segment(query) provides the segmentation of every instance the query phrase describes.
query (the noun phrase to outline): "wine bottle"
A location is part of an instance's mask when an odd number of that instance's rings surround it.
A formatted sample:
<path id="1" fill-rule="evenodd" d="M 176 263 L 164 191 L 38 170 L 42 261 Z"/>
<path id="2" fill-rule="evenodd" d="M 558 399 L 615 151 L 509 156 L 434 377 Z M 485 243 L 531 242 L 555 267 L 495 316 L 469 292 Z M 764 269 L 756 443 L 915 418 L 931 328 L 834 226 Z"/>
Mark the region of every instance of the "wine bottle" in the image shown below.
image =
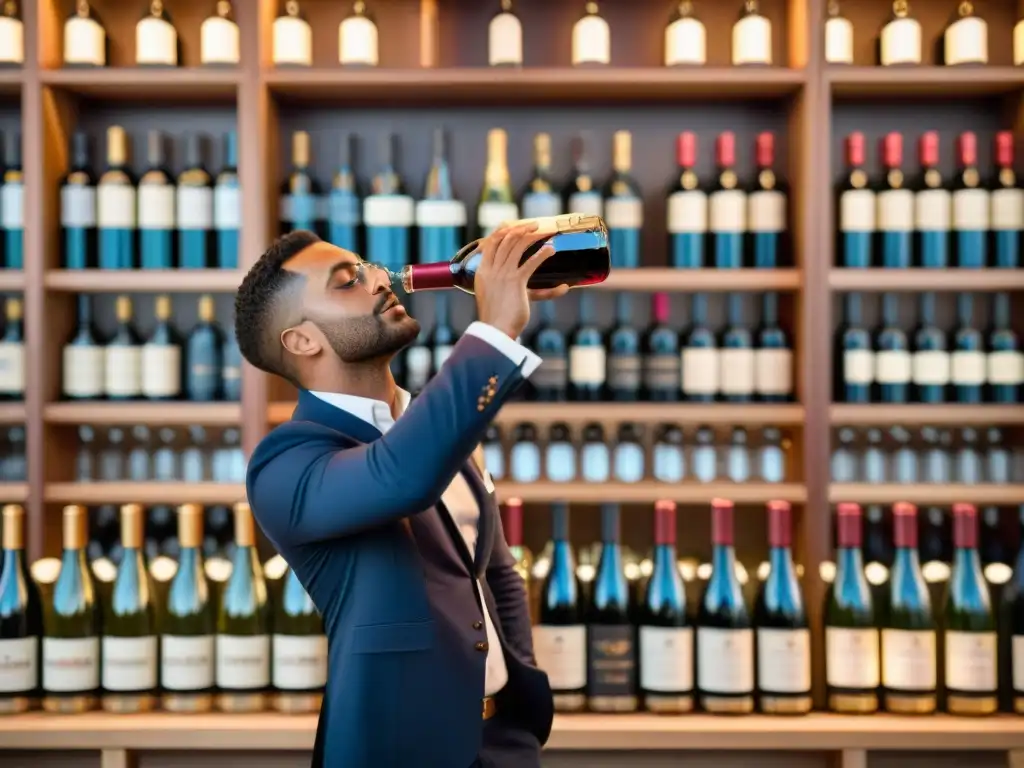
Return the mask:
<path id="1" fill-rule="evenodd" d="M 170 174 L 165 168 L 165 138 L 160 131 L 152 130 L 147 133 L 147 157 L 148 169 L 139 179 L 137 195 L 138 203 L 139 250 L 142 269 L 170 269 L 174 264 L 173 240 L 176 216 L 175 205 L 176 199 L 174 183 Z"/>
<path id="2" fill-rule="evenodd" d="M 178 34 L 162 0 L 151 0 L 148 9 L 135 27 L 135 57 L 137 66 L 167 66 L 176 67 L 178 63 Z"/>
<path id="3" fill-rule="evenodd" d="M 404 361 L 404 388 L 412 394 L 418 394 L 430 379 L 432 366 L 432 352 L 429 345 L 430 332 L 427 327 L 421 325 L 421 330 L 415 339 L 406 350 Z"/>
<path id="4" fill-rule="evenodd" d="M 880 680 L 879 634 L 876 624 L 876 613 L 871 589 L 866 578 L 861 544 L 862 540 L 861 510 L 858 504 L 840 503 L 836 512 L 837 545 L 834 581 L 829 588 L 824 618 L 825 630 L 826 674 L 829 710 L 844 713 L 874 713 L 878 707 L 877 691 Z"/>
<path id="5" fill-rule="evenodd" d="M 123 400 L 139 398 L 142 393 L 141 344 L 134 326 L 132 300 L 124 295 L 117 297 L 116 306 L 117 330 L 104 349 L 105 361 L 104 393 L 109 399 Z"/>
<path id="6" fill-rule="evenodd" d="M 120 536 L 123 552 L 109 598 L 104 601 L 101 657 L 103 709 L 109 712 L 122 713 L 149 711 L 155 706 L 157 681 L 157 638 L 150 582 L 143 552 L 143 508 L 137 504 L 127 504 L 121 507 Z"/>
<path id="7" fill-rule="evenodd" d="M 971 404 L 981 403 L 986 377 L 987 362 L 981 332 L 973 325 L 973 294 L 962 293 L 957 296 L 957 308 L 958 326 L 953 335 L 953 351 L 951 357 L 951 375 L 954 391 L 955 400 L 960 403 Z"/>
<path id="8" fill-rule="evenodd" d="M 882 66 L 905 65 L 919 65 L 922 61 L 922 32 L 920 23 L 911 16 L 908 0 L 893 0 L 891 18 L 882 28 L 879 43 L 879 61 Z"/>
<path id="9" fill-rule="evenodd" d="M 769 573 L 760 590 L 754 609 L 756 632 L 758 690 L 761 710 L 768 713 L 783 714 L 804 714 L 811 709 L 811 680 L 810 631 L 792 554 L 792 514 L 790 504 L 784 501 L 768 502 Z"/>
<path id="10" fill-rule="evenodd" d="M 272 649 L 272 683 L 275 693 L 272 698 L 272 706 L 276 711 L 290 713 L 310 713 L 319 711 L 327 681 L 328 647 L 322 620 L 314 604 L 294 571 L 289 567 L 283 576 L 278 599 L 274 603 Z"/>
<path id="11" fill-rule="evenodd" d="M 415 222 L 419 232 L 419 261 L 429 263 L 442 261 L 450 254 L 457 251 L 463 240 L 467 219 L 466 205 L 456 198 L 446 144 L 446 135 L 443 128 L 435 128 L 433 140 L 433 159 L 426 181 L 423 198 L 415 204 Z"/>
<path id="12" fill-rule="evenodd" d="M 987 246 L 991 200 L 989 191 L 982 186 L 977 164 L 977 136 L 972 132 L 964 132 L 958 137 L 957 144 L 958 171 L 953 178 L 952 207 L 952 223 L 956 266 L 963 268 L 982 268 L 988 265 Z"/>
<path id="13" fill-rule="evenodd" d="M 593 323 L 593 297 L 583 292 L 579 300 L 579 323 L 570 335 L 569 360 L 569 370 L 570 398 L 579 401 L 597 401 L 603 399 L 607 372 L 607 364 L 606 351 L 601 332 Z"/>
<path id="14" fill-rule="evenodd" d="M 299 131 L 292 134 L 292 170 L 282 186 L 280 204 L 281 235 L 296 230 L 317 231 L 317 197 L 320 191 L 310 172 L 310 137 L 307 132 Z M 288 2 L 289 7 L 295 3 Z"/>
<path id="15" fill-rule="evenodd" d="M 985 20 L 975 12 L 974 3 L 969 0 L 959 0 L 957 8 L 956 16 L 946 28 L 943 35 L 943 63 L 948 66 L 971 64 L 979 65 L 988 64 L 988 26 Z"/>
<path id="16" fill-rule="evenodd" d="M 102 269 L 131 269 L 136 267 L 135 251 L 136 209 L 136 192 L 134 180 L 128 169 L 128 140 L 124 129 L 119 126 L 110 126 L 107 131 L 107 168 L 101 176 L 97 188 L 98 266 Z"/>
<path id="17" fill-rule="evenodd" d="M 485 169 L 484 181 L 477 212 L 477 221 L 480 237 L 485 237 L 501 224 L 519 219 L 518 208 L 515 203 L 507 162 L 507 133 L 501 129 L 491 129 L 487 135 L 487 161 Z"/>
<path id="18" fill-rule="evenodd" d="M 616 297 L 616 325 L 609 333 L 607 343 L 608 352 L 607 369 L 609 399 L 621 402 L 638 400 L 640 396 L 641 372 L 640 335 L 632 320 L 633 313 L 631 295 L 620 292 Z"/>
<path id="19" fill-rule="evenodd" d="M 714 402 L 720 390 L 720 354 L 714 334 L 707 326 L 708 295 L 699 293 L 693 295 L 691 301 L 691 325 L 685 336 L 681 353 L 681 365 L 682 391 L 685 400 L 700 402 Z"/>
<path id="20" fill-rule="evenodd" d="M 585 134 L 574 136 L 571 142 L 571 148 L 573 160 L 573 175 L 564 192 L 566 202 L 565 209 L 568 213 L 589 216 L 603 216 L 603 201 L 600 191 L 595 184 L 591 172 L 587 151 L 589 140 Z"/>
<path id="21" fill-rule="evenodd" d="M 754 353 L 755 391 L 758 400 L 765 402 L 789 402 L 793 397 L 793 354 L 788 337 L 778 323 L 778 294 L 771 292 L 762 295 L 762 321 L 757 333 L 756 348 Z"/>
<path id="22" fill-rule="evenodd" d="M 922 293 L 920 300 L 919 326 L 914 335 L 914 349 L 912 363 L 912 378 L 914 386 L 914 400 L 923 403 L 940 403 L 945 401 L 951 373 L 950 355 L 947 349 L 946 335 L 936 324 L 935 314 L 936 298 L 934 293 Z"/>
<path id="23" fill-rule="evenodd" d="M 701 705 L 707 712 L 739 714 L 753 712 L 755 683 L 754 664 L 754 631 L 738 577 L 733 541 L 733 503 L 727 500 L 715 499 L 712 503 L 712 569 L 699 604 L 697 619 L 697 684 Z"/>
<path id="24" fill-rule="evenodd" d="M 991 209 L 990 214 L 991 238 L 990 247 L 993 265 L 999 268 L 1017 268 L 1020 263 L 1021 237 L 1024 230 L 1024 191 L 1018 182 L 1014 168 L 1014 134 L 1009 131 L 999 131 L 995 137 L 994 162 L 997 170 L 996 179 L 990 194 Z"/>
<path id="25" fill-rule="evenodd" d="M 182 353 L 180 341 L 172 325 L 172 305 L 170 295 L 159 295 L 155 301 L 155 312 L 156 323 L 149 338 L 141 349 L 141 395 L 147 399 L 168 400 L 180 397 L 182 385 Z"/>
<path id="26" fill-rule="evenodd" d="M 529 247 L 523 257 L 524 262 L 547 243 L 556 250 L 533 274 L 528 283 L 529 288 L 549 288 L 561 285 L 580 286 L 592 285 L 604 281 L 610 271 L 609 242 L 608 230 L 600 217 L 566 214 L 561 216 L 536 219 L 539 233 L 551 233 L 550 237 Z M 477 239 L 462 248 L 451 261 L 428 264 L 406 265 L 399 273 L 392 273 L 392 282 L 408 294 L 415 291 L 445 289 L 454 287 L 469 293 L 473 293 L 473 282 L 482 257 Z"/>
<path id="27" fill-rule="evenodd" d="M 84 269 L 96 266 L 97 191 L 91 170 L 89 138 L 84 132 L 76 131 L 71 138 L 69 170 L 61 184 L 60 199 L 63 254 L 62 263 L 65 269 Z"/>
<path id="28" fill-rule="evenodd" d="M 643 203 L 641 191 L 632 175 L 632 134 L 628 131 L 615 131 L 613 139 L 613 172 L 605 186 L 604 217 L 608 227 L 612 266 L 622 268 L 635 268 L 640 266 L 640 233 L 643 226 Z"/>
<path id="29" fill-rule="evenodd" d="M 1013 712 L 1019 714 L 1024 713 L 1024 547 L 1018 547 L 1011 578 L 1006 584 L 1001 594 L 999 621 L 1001 646 L 1000 673 L 1003 684 L 1007 690 L 1008 703 Z M 1024 506 L 1021 506 L 1017 516 L 1019 529 L 1024 529 Z"/>
<path id="30" fill-rule="evenodd" d="M 501 517 L 503 530 L 506 542 L 515 561 L 514 570 L 522 577 L 531 612 L 531 625 L 533 617 L 533 608 L 530 600 L 532 571 L 534 564 L 533 554 L 523 541 L 523 500 L 518 498 L 509 498 L 504 504 Z"/>
<path id="31" fill-rule="evenodd" d="M 202 545 L 203 509 L 197 504 L 185 504 L 178 508 L 177 537 L 180 545 L 179 564 L 168 589 L 166 607 L 161 616 L 161 666 L 162 708 L 173 712 L 205 712 L 211 710 L 214 681 L 215 620 L 203 566 Z"/>
<path id="32" fill-rule="evenodd" d="M 255 524 L 248 504 L 240 503 L 234 507 L 235 549 L 232 559 L 233 569 L 220 597 L 217 621 L 216 656 L 216 681 L 219 689 L 217 704 L 220 711 L 233 712 L 259 711 L 264 705 L 264 691 L 270 683 L 270 640 L 268 628 L 269 609 L 265 582 L 255 548 Z"/>
<path id="33" fill-rule="evenodd" d="M 91 295 L 81 293 L 77 298 L 77 325 L 72 337 L 62 350 L 62 394 L 65 398 L 78 400 L 95 399 L 102 397 L 105 390 L 106 368 L 106 356 L 104 348 L 98 344 L 97 337 L 92 320 Z"/>
<path id="34" fill-rule="evenodd" d="M 852 21 L 842 15 L 838 0 L 829 0 L 827 8 L 827 19 L 825 25 L 825 61 L 829 64 L 853 64 L 854 32 Z"/>
<path id="35" fill-rule="evenodd" d="M 836 400 L 849 403 L 866 403 L 870 401 L 875 378 L 876 362 L 870 333 L 862 324 L 862 298 L 860 294 L 850 293 L 845 296 L 843 324 L 838 333 L 838 346 L 842 354 L 837 356 L 838 369 L 836 377 L 837 387 Z"/>
<path id="36" fill-rule="evenodd" d="M 0 247 L 3 257 L 3 267 L 7 269 L 24 269 L 24 183 L 22 167 L 21 134 L 15 131 L 8 134 L 4 146 L 4 163 L 2 179 L 0 179 L 0 232 L 2 236 Z"/>
<path id="37" fill-rule="evenodd" d="M 4 305 L 6 322 L 3 333 L 0 337 L 0 400 L 23 400 L 25 395 L 25 346 L 23 324 L 23 308 L 21 300 L 16 298 L 8 298 Z"/>
<path id="38" fill-rule="evenodd" d="M 203 140 L 199 134 L 191 134 L 186 137 L 184 155 L 185 169 L 177 178 L 176 200 L 174 205 L 177 215 L 178 241 L 178 265 L 183 268 L 212 268 L 214 264 L 214 195 L 211 176 L 203 166 Z"/>
<path id="39" fill-rule="evenodd" d="M 436 375 L 451 353 L 457 338 L 450 321 L 450 307 L 447 294 L 440 293 L 435 296 L 435 324 L 431 336 L 430 343 L 432 358 L 432 364 L 431 369 L 432 375 Z"/>
<path id="40" fill-rule="evenodd" d="M 670 191 L 667 200 L 667 219 L 666 224 L 669 235 L 669 250 L 672 266 L 679 268 L 700 268 L 704 266 L 705 235 L 708 224 L 708 192 L 701 187 L 696 171 L 697 139 L 695 134 L 687 131 L 679 134 L 677 138 L 677 159 L 679 175 L 678 180 Z"/>
<path id="41" fill-rule="evenodd" d="M 327 230 L 328 239 L 332 244 L 355 253 L 360 251 L 358 243 L 358 232 L 362 219 L 361 207 L 362 203 L 359 197 L 356 178 L 351 164 L 351 150 L 354 138 L 351 134 L 345 134 L 340 141 L 340 156 L 338 169 L 334 176 L 328 197 Z"/>
<path id="42" fill-rule="evenodd" d="M 547 479 L 552 482 L 571 482 L 575 480 L 577 475 L 576 460 L 571 431 L 568 425 L 563 422 L 555 422 L 549 427 L 547 443 L 544 450 L 544 472 Z"/>
<path id="43" fill-rule="evenodd" d="M 927 131 L 919 139 L 920 176 L 914 186 L 916 190 L 914 195 L 915 219 L 914 249 L 917 255 L 919 265 L 926 268 L 946 268 L 949 264 L 949 247 L 952 222 L 952 199 L 950 191 L 944 186 L 941 172 L 938 167 L 940 158 L 938 131 Z"/>
<path id="44" fill-rule="evenodd" d="M 1022 398 L 1022 385 L 1024 385 L 1024 357 L 1016 334 L 1010 324 L 1010 299 L 1008 293 L 996 293 L 993 300 L 993 323 L 988 335 L 986 375 L 992 402 L 1007 404 L 1020 402 Z"/>
<path id="45" fill-rule="evenodd" d="M 238 163 L 237 132 L 232 130 L 224 134 L 224 146 L 223 167 L 217 176 L 213 194 L 213 225 L 216 231 L 217 259 L 217 268 L 234 269 L 238 268 L 239 232 L 241 224 L 241 198 L 237 168 Z"/>
<path id="46" fill-rule="evenodd" d="M 566 337 L 562 330 L 555 325 L 555 307 L 552 301 L 544 301 L 539 306 L 539 323 L 533 333 L 528 345 L 541 359 L 541 364 L 531 377 L 530 382 L 534 398 L 543 401 L 563 401 L 567 399 L 568 391 L 568 357 Z"/>
<path id="47" fill-rule="evenodd" d="M 727 325 L 721 336 L 719 345 L 720 389 L 723 399 L 729 402 L 748 402 L 753 399 L 755 384 L 755 356 L 752 336 L 744 320 L 744 295 L 730 292 L 727 297 Z"/>
<path id="48" fill-rule="evenodd" d="M 272 28 L 272 61 L 275 66 L 312 66 L 312 28 L 302 14 L 297 0 L 287 0 L 281 12 L 274 20 Z"/>
<path id="49" fill-rule="evenodd" d="M 912 376 L 912 360 L 906 335 L 898 324 L 898 295 L 886 292 L 882 298 L 882 325 L 875 337 L 875 380 L 878 385 L 879 401 L 885 403 L 904 403 L 908 401 L 909 387 Z"/>
<path id="50" fill-rule="evenodd" d="M 0 665 L 0 714 L 12 714 L 28 711 L 38 692 L 40 681 L 39 650 L 40 640 L 43 633 L 42 608 L 38 587 L 31 577 L 25 553 L 24 509 L 19 505 L 5 505 L 2 510 L 3 533 L 2 538 L 3 554 L 0 569 Z"/>
<path id="51" fill-rule="evenodd" d="M 0 7 L 0 68 L 15 67 L 21 67 L 24 63 L 24 29 L 18 5 L 17 0 L 5 0 Z"/>
<path id="52" fill-rule="evenodd" d="M 42 666 L 43 710 L 54 713 L 73 714 L 96 708 L 100 676 L 99 614 L 93 581 L 86 559 L 87 529 L 87 510 L 82 506 L 70 505 L 63 508 L 63 548 L 60 571 L 44 613 L 44 635 L 42 643 Z"/>
<path id="53" fill-rule="evenodd" d="M 410 262 L 410 230 L 415 222 L 415 202 L 405 191 L 403 182 L 395 167 L 395 135 L 385 134 L 380 137 L 380 168 L 371 183 L 370 194 L 363 200 L 363 221 L 366 227 L 366 256 L 368 261 L 380 265 L 393 272 L 400 270 Z"/>
<path id="54" fill-rule="evenodd" d="M 744 0 L 739 19 L 732 27 L 732 62 L 733 66 L 756 65 L 769 65 L 773 64 L 772 49 L 772 33 L 770 21 L 760 12 L 758 0 Z"/>
<path id="55" fill-rule="evenodd" d="M 735 134 L 729 130 L 720 134 L 716 141 L 716 161 L 718 173 L 709 192 L 709 226 L 714 267 L 721 269 L 739 268 L 743 266 L 743 240 L 747 227 L 747 195 L 740 187 L 735 169 Z"/>
<path id="56" fill-rule="evenodd" d="M 87 0 L 76 0 L 74 9 L 65 22 L 63 30 L 63 65 L 73 67 L 103 67 L 107 65 L 107 47 L 108 43 L 104 26 Z"/>
<path id="57" fill-rule="evenodd" d="M 378 43 L 378 29 L 372 17 L 367 13 L 365 0 L 354 0 L 352 12 L 339 25 L 338 39 L 339 51 L 339 63 L 344 66 L 377 66 L 379 62 Z"/>
<path id="58" fill-rule="evenodd" d="M 884 136 L 882 144 L 882 160 L 885 176 L 876 193 L 877 213 L 876 220 L 880 238 L 878 248 L 883 268 L 906 269 L 912 265 L 912 233 L 914 226 L 914 193 L 906 188 L 904 174 L 902 170 L 903 156 L 903 138 L 901 134 L 893 132 Z"/>
<path id="59" fill-rule="evenodd" d="M 523 34 L 521 21 L 515 12 L 513 0 L 500 0 L 498 9 L 488 25 L 488 62 L 489 66 L 512 67 L 521 67 L 523 63 Z"/>
<path id="60" fill-rule="evenodd" d="M 683 447 L 683 431 L 675 424 L 660 424 L 655 428 L 652 450 L 652 475 L 655 480 L 668 483 L 677 483 L 683 480 L 685 476 L 685 459 Z"/>
<path id="61" fill-rule="evenodd" d="M 594 0 L 587 0 L 584 7 L 584 13 L 574 24 L 572 34 L 572 66 L 581 66 L 610 65 L 610 27 L 608 23 L 599 13 L 598 3 Z"/>
<path id="62" fill-rule="evenodd" d="M 844 267 L 867 268 L 873 264 L 873 241 L 876 235 L 876 206 L 875 191 L 869 187 L 867 174 L 864 169 L 866 150 L 864 133 L 855 132 L 846 136 L 845 145 L 847 171 L 837 187 L 837 218 L 839 223 L 837 250 L 839 265 Z"/>
<path id="63" fill-rule="evenodd" d="M 888 711 L 901 714 L 920 714 L 933 712 L 936 707 L 937 668 L 936 625 L 928 589 L 921 572 L 917 547 L 918 532 L 916 506 L 901 501 L 893 506 L 893 541 L 896 549 L 890 577 L 886 610 L 881 622 L 882 682 L 885 707 Z"/>
<path id="64" fill-rule="evenodd" d="M 693 628 L 688 619 L 685 589 L 677 562 L 676 539 L 677 509 L 674 501 L 660 500 L 655 503 L 653 569 L 647 584 L 645 597 L 639 611 L 639 641 L 640 687 L 647 711 L 667 714 L 688 712 L 693 709 L 694 667 Z"/>
<path id="65" fill-rule="evenodd" d="M 200 296 L 198 307 L 198 322 L 189 335 L 186 345 L 186 357 L 188 361 L 188 369 L 185 381 L 185 396 L 189 401 L 206 402 L 220 399 L 221 391 L 220 385 L 221 381 L 223 335 L 216 323 L 214 301 L 211 295 Z"/>
<path id="66" fill-rule="evenodd" d="M 200 63 L 205 66 L 238 66 L 240 59 L 240 33 L 230 0 L 217 0 L 212 14 L 204 20 L 200 28 Z"/>
<path id="67" fill-rule="evenodd" d="M 230 324 L 224 336 L 222 348 L 221 393 L 225 401 L 236 402 L 241 401 L 241 376 L 242 358 L 233 324 Z"/>
<path id="68" fill-rule="evenodd" d="M 645 333 L 641 345 L 643 368 L 643 395 L 645 400 L 666 402 L 679 400 L 680 396 L 681 371 L 678 334 L 669 324 L 669 295 L 663 292 L 657 292 L 652 295 L 652 321 Z"/>
<path id="69" fill-rule="evenodd" d="M 638 705 L 636 685 L 636 645 L 635 630 L 631 620 L 630 588 L 625 575 L 622 546 L 620 542 L 620 512 L 618 504 L 601 504 L 601 553 L 586 616 L 587 634 L 587 704 L 592 711 L 605 712 L 627 712 L 636 710 Z"/>
<path id="70" fill-rule="evenodd" d="M 551 136 L 546 133 L 537 133 L 534 138 L 534 163 L 533 176 L 527 184 L 521 199 L 521 210 L 523 218 L 534 218 L 559 215 L 563 214 L 561 197 L 556 193 L 551 175 Z"/>
<path id="71" fill-rule="evenodd" d="M 692 0 L 678 0 L 671 15 L 665 30 L 665 67 L 692 65 L 706 65 L 706 27 L 696 16 Z"/>
<path id="72" fill-rule="evenodd" d="M 757 134 L 755 148 L 755 158 L 757 173 L 755 182 L 747 197 L 747 220 L 750 233 L 750 255 L 747 262 L 757 268 L 776 268 L 789 258 L 789 249 L 787 233 L 787 209 L 788 187 L 775 169 L 775 137 L 770 131 Z"/>

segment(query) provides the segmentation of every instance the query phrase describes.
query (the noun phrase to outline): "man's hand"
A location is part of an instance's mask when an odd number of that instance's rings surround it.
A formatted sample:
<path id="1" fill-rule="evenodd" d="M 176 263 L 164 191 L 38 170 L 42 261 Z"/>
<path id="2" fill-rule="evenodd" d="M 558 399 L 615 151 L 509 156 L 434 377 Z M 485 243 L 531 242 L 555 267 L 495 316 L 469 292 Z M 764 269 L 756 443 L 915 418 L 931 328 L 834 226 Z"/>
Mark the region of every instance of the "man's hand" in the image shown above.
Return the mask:
<path id="1" fill-rule="evenodd" d="M 530 314 L 529 300 L 547 300 L 563 296 L 569 290 L 566 285 L 544 290 L 528 290 L 527 285 L 530 278 L 541 264 L 555 252 L 552 246 L 546 244 L 520 266 L 520 262 L 529 247 L 540 240 L 550 237 L 551 233 L 538 233 L 536 223 L 500 227 L 480 242 L 482 258 L 474 279 L 474 288 L 480 320 L 499 329 L 513 339 L 517 339 L 528 323 Z"/>

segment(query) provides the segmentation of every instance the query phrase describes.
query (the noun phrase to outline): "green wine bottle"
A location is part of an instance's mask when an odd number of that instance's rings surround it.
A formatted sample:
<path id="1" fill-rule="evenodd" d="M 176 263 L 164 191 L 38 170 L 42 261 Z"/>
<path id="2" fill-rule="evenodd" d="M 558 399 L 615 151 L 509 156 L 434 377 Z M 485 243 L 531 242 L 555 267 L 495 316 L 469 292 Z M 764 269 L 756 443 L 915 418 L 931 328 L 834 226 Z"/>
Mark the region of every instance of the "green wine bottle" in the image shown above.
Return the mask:
<path id="1" fill-rule="evenodd" d="M 234 516 L 235 550 L 233 554 L 231 574 L 221 593 L 217 618 L 216 659 L 216 682 L 218 690 L 217 707 L 226 712 L 249 712 L 262 710 L 265 705 L 265 693 L 270 683 L 270 654 L 269 609 L 266 586 L 255 547 L 255 525 L 249 505 L 243 502 L 235 505 Z"/>
<path id="2" fill-rule="evenodd" d="M 24 507 L 10 504 L 3 507 L 2 566 L 0 570 L 0 714 L 13 714 L 27 711 L 38 694 L 39 680 L 39 647 L 42 634 L 42 607 L 38 588 L 30 576 L 24 550 Z"/>
<path id="3" fill-rule="evenodd" d="M 276 711 L 291 713 L 319 712 L 327 676 L 327 642 L 321 619 L 312 601 L 293 570 L 289 566 L 283 578 L 273 612 L 272 683 L 275 692 L 271 704 Z"/>
<path id="4" fill-rule="evenodd" d="M 121 507 L 121 540 L 123 552 L 109 598 L 104 603 L 101 671 L 103 692 L 102 705 L 104 710 L 117 713 L 130 713 L 153 710 L 156 701 L 158 643 L 150 580 L 143 553 L 143 508 L 137 504 L 127 504 Z"/>
<path id="5" fill-rule="evenodd" d="M 178 511 L 179 565 L 170 583 L 161 629 L 161 665 L 160 682 L 163 689 L 162 707 L 171 712 L 208 712 L 213 704 L 215 643 L 215 618 L 204 571 L 202 555 L 203 511 L 199 504 L 183 504 Z"/>
<path id="6" fill-rule="evenodd" d="M 70 505 L 63 509 L 63 549 L 60 572 L 44 615 L 43 662 L 43 708 L 48 712 L 71 714 L 95 709 L 98 699 L 100 655 L 99 616 L 92 577 L 86 559 L 87 531 L 87 512 L 84 506 Z"/>

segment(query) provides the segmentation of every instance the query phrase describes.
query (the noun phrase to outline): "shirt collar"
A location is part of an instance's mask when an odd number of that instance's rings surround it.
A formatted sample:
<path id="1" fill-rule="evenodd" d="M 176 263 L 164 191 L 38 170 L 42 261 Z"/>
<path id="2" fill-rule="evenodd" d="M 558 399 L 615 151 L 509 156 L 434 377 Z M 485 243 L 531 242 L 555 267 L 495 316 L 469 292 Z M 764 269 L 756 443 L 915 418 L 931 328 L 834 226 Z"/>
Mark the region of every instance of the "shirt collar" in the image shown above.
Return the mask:
<path id="1" fill-rule="evenodd" d="M 384 433 L 394 424 L 395 420 L 391 412 L 391 408 L 386 402 L 370 398 L 330 392 L 310 391 L 315 397 L 368 423 Z M 399 415 L 405 412 L 411 398 L 410 393 L 398 387 L 397 392 L 397 401 Z"/>

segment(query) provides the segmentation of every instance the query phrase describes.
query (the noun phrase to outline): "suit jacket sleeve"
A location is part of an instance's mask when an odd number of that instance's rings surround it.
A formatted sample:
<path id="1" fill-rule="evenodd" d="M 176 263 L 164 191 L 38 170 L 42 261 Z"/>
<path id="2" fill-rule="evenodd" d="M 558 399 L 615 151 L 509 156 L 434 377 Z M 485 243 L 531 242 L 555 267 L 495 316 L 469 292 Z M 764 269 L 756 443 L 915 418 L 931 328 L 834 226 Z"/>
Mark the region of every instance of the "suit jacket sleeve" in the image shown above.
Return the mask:
<path id="1" fill-rule="evenodd" d="M 532 632 L 527 595 L 522 577 L 514 568 L 516 561 L 507 544 L 499 516 L 491 557 L 486 573 L 486 579 L 492 593 L 506 643 L 513 650 L 520 661 L 536 666 L 532 638 Z"/>
<path id="2" fill-rule="evenodd" d="M 278 545 L 300 545 L 325 539 L 343 537 L 420 512 L 435 504 L 480 440 L 501 404 L 524 381 L 520 371 L 524 361 L 516 362 L 479 337 L 467 334 L 458 341 L 446 363 L 386 434 L 370 443 L 339 450 L 337 434 L 325 428 L 320 432 L 307 423 L 293 421 L 274 430 L 257 448 L 249 463 L 247 478 L 248 498 L 266 534 Z"/>

